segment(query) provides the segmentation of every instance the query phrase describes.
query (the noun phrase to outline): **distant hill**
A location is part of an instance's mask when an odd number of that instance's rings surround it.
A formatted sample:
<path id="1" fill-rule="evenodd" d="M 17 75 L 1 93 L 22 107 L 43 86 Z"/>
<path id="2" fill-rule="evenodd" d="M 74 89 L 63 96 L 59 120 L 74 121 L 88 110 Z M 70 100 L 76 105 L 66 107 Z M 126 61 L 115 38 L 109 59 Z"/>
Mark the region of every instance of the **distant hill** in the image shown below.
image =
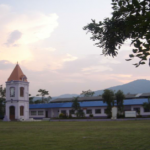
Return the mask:
<path id="1" fill-rule="evenodd" d="M 108 88 L 106 89 L 110 89 L 114 91 L 122 90 L 124 93 L 125 94 L 131 93 L 131 94 L 146 93 L 150 93 L 150 82 L 149 80 L 141 79 L 140 80 L 136 80 L 128 83 L 126 84 L 121 85 Z M 96 90 L 94 96 L 102 95 L 103 91 L 104 90 L 98 90 L 97 92 Z"/>
<path id="2" fill-rule="evenodd" d="M 137 80 L 130 82 L 126 84 L 121 85 L 107 88 L 108 89 L 110 89 L 114 91 L 122 90 L 125 93 L 123 94 L 128 94 L 128 93 L 132 94 L 145 93 L 150 93 L 150 80 L 142 79 L 138 79 L 140 80 Z M 54 99 L 59 98 L 69 98 L 77 96 L 81 96 L 80 95 L 74 94 L 63 94 L 65 95 L 61 95 L 57 97 L 52 98 Z M 99 90 L 95 91 L 95 92 L 94 96 L 102 95 L 103 93 L 104 88 L 103 90 Z"/>
<path id="3" fill-rule="evenodd" d="M 79 96 L 78 94 L 63 94 L 63 95 L 52 97 L 52 99 L 51 100 L 59 98 L 71 98 Z M 33 99 L 33 101 L 40 100 L 43 98 L 39 96 L 35 96 Z M 47 97 L 46 95 L 45 97 Z"/>
<path id="4" fill-rule="evenodd" d="M 128 94 L 128 93 L 132 94 L 145 93 L 150 93 L 150 81 L 145 79 L 139 79 L 141 80 L 136 80 L 128 83 L 126 84 L 121 85 L 108 88 L 106 89 L 110 89 L 114 91 L 122 90 L 125 93 L 123 94 Z M 53 96 L 51 100 L 59 98 L 70 98 L 78 96 L 81 96 L 77 94 L 65 94 L 58 96 L 54 97 Z M 95 96 L 102 95 L 103 93 L 104 88 L 103 90 L 99 90 L 95 91 L 94 97 Z M 35 97 L 34 100 L 40 99 L 39 97 Z"/>
<path id="5" fill-rule="evenodd" d="M 52 98 L 51 100 L 59 98 L 71 98 L 79 96 L 78 94 L 64 94 L 59 96 L 53 97 Z"/>

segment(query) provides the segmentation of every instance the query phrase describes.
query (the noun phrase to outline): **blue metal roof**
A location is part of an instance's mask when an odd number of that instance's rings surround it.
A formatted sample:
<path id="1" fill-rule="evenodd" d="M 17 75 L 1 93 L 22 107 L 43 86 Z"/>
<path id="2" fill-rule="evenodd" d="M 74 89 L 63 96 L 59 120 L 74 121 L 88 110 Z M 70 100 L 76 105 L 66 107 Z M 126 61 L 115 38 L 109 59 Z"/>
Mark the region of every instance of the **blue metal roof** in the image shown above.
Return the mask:
<path id="1" fill-rule="evenodd" d="M 65 102 L 63 103 L 56 103 L 40 104 L 30 104 L 29 107 L 31 109 L 35 109 L 50 108 L 71 108 L 72 106 L 72 102 Z M 102 101 L 85 101 L 83 102 L 79 102 L 81 107 L 96 107 L 107 106 L 107 104 Z M 124 100 L 124 105 L 141 105 L 145 102 L 148 102 L 148 99 L 146 98 L 144 99 L 132 99 Z"/>

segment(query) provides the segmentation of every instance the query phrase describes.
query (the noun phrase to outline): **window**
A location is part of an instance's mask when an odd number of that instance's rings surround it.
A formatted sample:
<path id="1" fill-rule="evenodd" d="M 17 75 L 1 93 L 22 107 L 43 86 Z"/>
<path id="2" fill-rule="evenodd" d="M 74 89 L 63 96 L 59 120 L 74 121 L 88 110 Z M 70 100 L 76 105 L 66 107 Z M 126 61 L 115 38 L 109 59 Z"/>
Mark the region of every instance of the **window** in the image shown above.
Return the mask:
<path id="1" fill-rule="evenodd" d="M 45 113 L 42 111 L 38 111 L 38 115 L 43 115 Z"/>
<path id="2" fill-rule="evenodd" d="M 25 75 L 24 75 L 21 77 L 22 81 L 26 81 L 27 79 Z"/>
<path id="3" fill-rule="evenodd" d="M 83 110 L 79 109 L 81 110 L 78 110 L 79 113 L 84 113 Z"/>
<path id="4" fill-rule="evenodd" d="M 14 106 L 10 106 L 10 115 L 15 115 L 15 107 Z"/>
<path id="5" fill-rule="evenodd" d="M 20 116 L 24 116 L 24 106 L 20 106 Z"/>
<path id="6" fill-rule="evenodd" d="M 86 112 L 86 114 L 92 114 L 92 110 L 91 109 L 87 109 Z"/>
<path id="7" fill-rule="evenodd" d="M 31 111 L 31 116 L 32 116 L 36 115 L 36 111 Z"/>
<path id="8" fill-rule="evenodd" d="M 20 97 L 24 97 L 24 87 L 20 87 Z"/>
<path id="9" fill-rule="evenodd" d="M 95 109 L 95 114 L 100 114 L 101 113 L 101 109 Z"/>
<path id="10" fill-rule="evenodd" d="M 150 109 L 146 108 L 144 108 L 144 112 L 150 112 Z"/>
<path id="11" fill-rule="evenodd" d="M 124 106 L 124 111 L 131 111 L 131 106 Z"/>
<path id="12" fill-rule="evenodd" d="M 74 114 L 76 112 L 73 110 L 69 110 L 69 114 Z"/>
<path id="13" fill-rule="evenodd" d="M 132 109 L 138 113 L 140 113 L 140 108 L 139 107 Z"/>
<path id="14" fill-rule="evenodd" d="M 61 110 L 61 113 L 66 114 L 66 110 Z"/>
<path id="15" fill-rule="evenodd" d="M 15 97 L 15 87 L 10 87 L 10 97 Z"/>

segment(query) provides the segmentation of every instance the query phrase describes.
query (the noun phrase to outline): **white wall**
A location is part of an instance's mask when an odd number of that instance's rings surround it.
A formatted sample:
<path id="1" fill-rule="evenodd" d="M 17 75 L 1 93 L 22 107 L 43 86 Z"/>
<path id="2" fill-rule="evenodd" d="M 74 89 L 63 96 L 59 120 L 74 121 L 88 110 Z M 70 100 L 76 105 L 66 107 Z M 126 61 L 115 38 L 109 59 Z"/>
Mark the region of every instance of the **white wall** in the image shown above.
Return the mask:
<path id="1" fill-rule="evenodd" d="M 140 108 L 140 115 L 146 115 L 144 116 L 149 115 L 150 115 L 150 112 L 144 112 L 144 110 L 143 106 L 137 105 L 133 105 L 132 107 L 131 105 L 131 109 L 133 112 L 134 108 Z"/>
<path id="2" fill-rule="evenodd" d="M 59 108 L 52 108 L 51 111 L 51 118 L 58 117 L 59 117 Z"/>
<path id="3" fill-rule="evenodd" d="M 85 115 L 85 117 L 89 117 L 89 114 L 86 113 L 87 108 L 88 109 L 92 109 L 92 113 L 94 117 L 107 117 L 107 114 L 104 113 L 104 110 L 107 108 L 105 107 L 88 107 L 85 109 L 86 108 L 82 108 L 83 111 Z M 60 114 L 62 110 L 66 110 L 67 115 L 69 115 L 69 110 L 72 110 L 72 108 L 60 108 L 59 110 L 59 114 Z M 101 109 L 101 113 L 100 114 L 96 114 L 95 111 L 95 109 Z M 76 117 L 77 116 L 72 114 L 72 117 Z"/>
<path id="4" fill-rule="evenodd" d="M 25 108 L 29 108 L 29 103 L 25 102 L 21 101 L 23 102 L 19 102 L 15 101 L 14 102 L 10 103 L 12 102 L 7 102 L 6 105 L 6 114 L 9 118 L 10 111 L 9 113 L 10 109 L 9 110 L 10 106 L 14 106 L 15 108 L 15 119 L 22 119 L 27 120 L 29 117 L 29 109 L 25 109 Z M 20 116 L 20 106 L 24 106 L 24 116 Z"/>
<path id="5" fill-rule="evenodd" d="M 29 118 L 29 82 L 19 81 L 15 81 L 11 82 L 6 82 L 6 114 L 9 119 L 10 112 L 9 111 L 10 106 L 14 106 L 15 108 L 15 119 L 21 119 L 28 120 Z M 15 89 L 15 95 L 14 97 L 10 97 L 10 87 L 14 87 Z M 24 87 L 24 97 L 20 97 L 20 87 Z M 24 106 L 24 116 L 20 116 L 20 106 Z"/>
<path id="6" fill-rule="evenodd" d="M 18 81 L 15 81 L 11 82 L 6 82 L 6 99 L 9 100 L 13 99 L 20 100 L 28 100 L 29 98 L 29 94 L 28 96 L 29 92 L 28 94 L 29 88 L 29 83 L 28 82 Z M 15 87 L 15 97 L 10 97 L 10 87 Z M 20 87 L 24 87 L 24 97 L 20 97 Z"/>
<path id="7" fill-rule="evenodd" d="M 29 113 L 29 117 L 32 118 L 45 118 L 45 109 L 30 109 Z M 36 115 L 31 115 L 31 111 L 36 111 Z M 43 111 L 43 115 L 38 115 L 38 111 Z"/>
<path id="8" fill-rule="evenodd" d="M 47 110 L 48 112 L 48 117 L 50 118 L 59 117 L 59 113 L 60 114 L 62 110 L 66 110 L 67 115 L 69 115 L 69 110 L 72 110 L 72 108 L 48 108 L 50 109 L 30 109 L 30 111 L 33 110 L 37 111 L 39 110 L 43 110 L 44 112 L 44 114 L 41 116 L 40 116 L 36 114 L 35 116 L 31 116 L 31 115 L 30 113 L 30 118 L 45 118 L 45 111 Z M 104 111 L 106 108 L 107 107 L 88 107 L 86 108 L 81 108 L 84 112 L 85 113 L 85 117 L 89 117 L 89 114 L 86 113 L 87 108 L 88 109 L 92 109 L 92 113 L 94 117 L 107 117 L 107 113 L 106 115 Z M 140 108 L 140 114 L 143 115 L 150 115 L 150 112 L 144 112 L 144 108 L 142 106 L 138 106 L 135 105 L 131 106 L 131 110 L 132 112 L 134 108 Z M 101 113 L 100 114 L 96 114 L 95 111 L 95 109 L 101 109 Z M 76 117 L 77 116 L 72 114 L 72 117 Z"/>

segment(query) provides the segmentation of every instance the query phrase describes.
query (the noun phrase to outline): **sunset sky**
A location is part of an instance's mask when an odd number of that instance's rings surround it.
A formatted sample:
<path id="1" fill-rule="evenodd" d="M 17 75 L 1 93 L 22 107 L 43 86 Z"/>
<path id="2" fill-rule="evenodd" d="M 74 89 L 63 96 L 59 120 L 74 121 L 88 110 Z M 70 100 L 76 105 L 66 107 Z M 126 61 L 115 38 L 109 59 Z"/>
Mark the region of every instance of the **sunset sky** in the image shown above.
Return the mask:
<path id="1" fill-rule="evenodd" d="M 132 48 L 129 41 L 126 41 L 116 58 L 107 57 L 101 56 L 101 49 L 95 46 L 93 41 L 90 40 L 90 33 L 88 34 L 83 29 L 84 26 L 91 22 L 91 18 L 99 21 L 111 16 L 112 9 L 111 8 L 111 0 L 37 0 L 0 0 L 0 75 L 0 84 L 4 85 L 18 61 L 19 64 L 30 83 L 30 93 L 35 96 L 40 88 L 48 90 L 51 96 L 57 96 L 63 94 L 79 94 L 84 90 L 101 90 L 112 86 L 119 85 L 138 79 L 145 79 L 150 80 L 150 74 L 149 76 L 150 69 L 147 64 L 136 69 L 132 64 L 138 61 L 138 58 L 130 62 L 125 61 L 132 50 Z"/>

